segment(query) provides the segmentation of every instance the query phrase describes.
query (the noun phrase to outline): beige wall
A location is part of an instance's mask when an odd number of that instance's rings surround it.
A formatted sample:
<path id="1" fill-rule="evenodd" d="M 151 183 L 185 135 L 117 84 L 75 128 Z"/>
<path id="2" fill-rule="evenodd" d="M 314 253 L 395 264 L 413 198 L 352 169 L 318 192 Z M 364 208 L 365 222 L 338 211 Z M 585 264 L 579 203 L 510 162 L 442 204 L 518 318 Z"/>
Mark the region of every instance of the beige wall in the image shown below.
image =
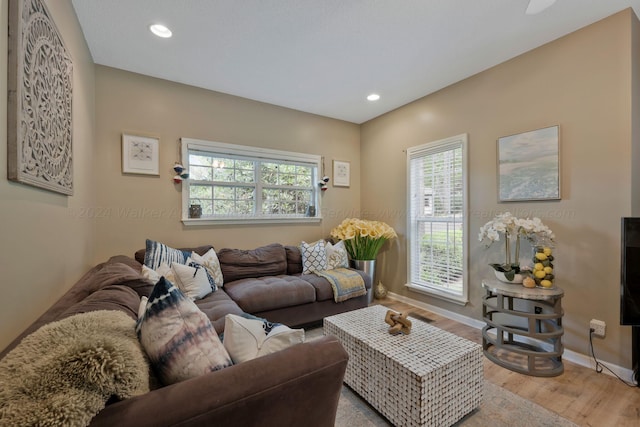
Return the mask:
<path id="1" fill-rule="evenodd" d="M 94 67 L 70 1 L 66 0 L 46 1 L 73 60 L 73 141 L 74 195 L 69 197 L 11 182 L 6 179 L 7 149 L 6 131 L 0 132 L 0 234 L 3 245 L 0 267 L 3 283 L 0 303 L 0 348 L 4 348 L 9 342 L 48 308 L 60 295 L 80 277 L 93 259 L 94 238 L 92 221 L 86 218 L 75 218 L 74 213 L 78 207 L 92 205 L 94 201 L 95 182 L 92 168 L 94 151 L 93 139 L 94 117 Z M 0 26 L 6 30 L 0 33 L 0 51 L 7 52 L 8 0 L 0 0 Z M 0 75 L 7 76 L 7 55 L 0 55 Z M 3 101 L 0 105 L 0 123 L 6 123 L 7 104 Z M 0 80 L 0 93 L 7 94 L 6 77 Z"/>
<path id="2" fill-rule="evenodd" d="M 174 246 L 196 245 L 210 243 L 218 248 L 231 247 L 250 249 L 268 243 L 298 244 L 302 239 L 310 241 L 327 236 L 332 228 L 347 215 L 358 215 L 360 188 L 360 131 L 358 125 L 318 116 L 97 65 L 96 70 L 97 163 L 95 171 L 98 177 L 96 209 L 86 213 L 96 218 L 98 246 L 95 255 L 96 262 L 118 253 L 131 255 L 135 250 L 144 247 L 145 238 L 155 239 Z M 325 173 L 331 177 L 332 159 L 351 161 L 351 188 L 334 188 L 330 182 L 329 189 L 322 194 L 322 211 L 325 218 L 320 224 L 186 227 L 180 222 L 181 187 L 172 182 L 174 161 L 180 161 L 179 139 L 183 137 L 315 154 L 324 156 Z M 160 177 L 124 175 L 121 170 L 121 135 L 123 131 L 160 137 Z"/>
<path id="3" fill-rule="evenodd" d="M 388 221 L 401 236 L 383 249 L 378 265 L 378 276 L 393 292 L 480 319 L 482 291 L 478 282 L 492 273 L 486 264 L 500 259 L 499 248 L 484 249 L 476 238 L 478 228 L 498 212 L 508 210 L 520 216 L 539 215 L 557 233 L 558 282 L 565 290 L 565 345 L 570 349 L 588 355 L 588 320 L 594 317 L 608 322 L 607 339 L 595 341 L 601 359 L 630 367 L 630 328 L 618 326 L 619 217 L 639 213 L 638 168 L 632 169 L 631 158 L 639 158 L 638 116 L 640 101 L 638 79 L 631 80 L 640 63 L 638 22 L 630 9 L 371 121 L 360 126 L 92 64 L 69 0 L 47 2 L 74 59 L 74 196 L 66 197 L 0 179 L 0 233 L 6 246 L 0 264 L 6 285 L 0 307 L 0 349 L 57 299 L 92 264 L 117 253 L 130 254 L 151 237 L 175 246 L 211 243 L 218 247 L 250 248 L 275 241 L 292 244 L 325 236 L 346 216 L 360 216 Z M 179 137 L 202 139 L 324 155 L 327 175 L 331 176 L 332 159 L 351 161 L 351 188 L 330 188 L 323 196 L 323 221 L 319 225 L 184 227 L 179 220 L 181 190 L 171 182 L 173 162 L 179 160 Z M 406 280 L 405 148 L 463 133 L 469 134 L 470 176 L 470 303 L 464 308 L 409 291 L 403 286 Z M 555 124 L 561 127 L 562 201 L 503 204 L 496 203 L 496 138 Z M 123 175 L 121 171 L 121 135 L 124 131 L 161 137 L 160 177 Z M 6 177 L 6 135 L 0 133 L 0 175 Z M 7 27 L 7 0 L 1 0 L 0 21 Z M 0 49 L 7 49 L 6 33 L 0 36 Z M 6 74 L 6 57 L 0 61 L 0 73 Z M 0 120 L 6 117 L 6 104 L 0 105 Z M 0 80 L 0 89 L 6 93 L 6 80 Z"/>
<path id="4" fill-rule="evenodd" d="M 493 276 L 488 262 L 501 262 L 501 246 L 487 249 L 477 239 L 478 229 L 497 212 L 509 211 L 520 216 L 539 216 L 557 235 L 557 282 L 565 291 L 564 303 L 565 348 L 589 355 L 588 340 L 589 319 L 603 319 L 608 325 L 606 340 L 595 340 L 598 357 L 625 367 L 631 367 L 630 328 L 619 326 L 620 217 L 631 215 L 631 172 L 632 57 L 637 60 L 638 42 L 632 43 L 632 27 L 637 33 L 637 20 L 630 9 L 613 16 L 414 102 L 362 125 L 362 209 L 372 218 L 385 220 L 395 227 L 401 237 L 382 253 L 384 264 L 378 271 L 381 279 L 393 292 L 481 320 L 481 280 Z M 470 303 L 464 307 L 409 291 L 406 287 L 406 183 L 405 148 L 463 133 L 469 135 L 469 206 L 470 210 L 469 247 L 469 273 Z M 496 141 L 499 137 L 560 124 L 562 200 L 549 202 L 497 203 Z"/>

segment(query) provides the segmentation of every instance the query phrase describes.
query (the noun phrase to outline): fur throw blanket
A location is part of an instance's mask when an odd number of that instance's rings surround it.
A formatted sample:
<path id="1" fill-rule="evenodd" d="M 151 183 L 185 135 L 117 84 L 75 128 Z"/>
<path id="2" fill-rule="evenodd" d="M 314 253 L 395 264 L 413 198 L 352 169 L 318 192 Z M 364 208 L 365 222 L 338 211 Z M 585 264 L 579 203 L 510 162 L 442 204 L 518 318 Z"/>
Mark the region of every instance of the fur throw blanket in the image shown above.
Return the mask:
<path id="1" fill-rule="evenodd" d="M 124 312 L 103 310 L 79 314 L 45 325 L 22 340 L 20 344 L 5 356 L 0 363 L 0 426 L 86 426 L 112 396 L 122 399 L 149 392 L 149 366 L 135 333 L 135 321 Z"/>

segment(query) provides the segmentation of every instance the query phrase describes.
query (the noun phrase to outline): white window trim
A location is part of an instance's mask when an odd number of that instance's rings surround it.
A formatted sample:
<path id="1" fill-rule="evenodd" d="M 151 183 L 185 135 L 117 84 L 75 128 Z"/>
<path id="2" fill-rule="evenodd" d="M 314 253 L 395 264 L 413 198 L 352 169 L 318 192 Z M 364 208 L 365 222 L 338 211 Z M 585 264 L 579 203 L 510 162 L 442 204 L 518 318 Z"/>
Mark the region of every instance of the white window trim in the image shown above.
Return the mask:
<path id="1" fill-rule="evenodd" d="M 408 227 L 407 250 L 407 275 L 408 282 L 404 286 L 413 291 L 425 294 L 440 299 L 462 305 L 466 305 L 469 301 L 468 264 L 469 229 L 468 194 L 468 134 L 461 134 L 459 135 L 413 147 L 407 148 L 407 157 L 406 161 L 407 175 L 407 191 L 411 191 L 411 158 L 424 152 L 432 153 L 439 151 L 444 151 L 458 146 L 462 146 L 463 188 L 463 230 L 464 234 L 463 247 L 463 278 L 462 295 L 452 293 L 440 288 L 414 283 L 412 283 L 412 268 L 411 264 L 412 254 L 415 249 L 410 248 L 413 243 L 413 226 L 411 218 L 411 196 L 407 197 L 407 223 Z"/>
<path id="2" fill-rule="evenodd" d="M 183 161 L 188 158 L 188 154 L 190 150 L 212 151 L 239 156 L 299 162 L 312 163 L 316 165 L 316 172 L 312 179 L 313 183 L 318 182 L 322 164 L 322 157 L 318 155 L 239 145 L 195 139 L 182 137 L 181 142 L 181 154 Z M 321 197 L 320 190 L 316 188 L 316 216 L 312 217 L 300 216 L 269 216 L 257 215 L 244 218 L 233 217 L 225 218 L 189 218 L 188 214 L 189 192 L 189 184 L 188 179 L 182 182 L 182 221 L 185 226 L 194 226 L 240 224 L 275 224 L 298 223 L 318 223 L 322 221 Z"/>

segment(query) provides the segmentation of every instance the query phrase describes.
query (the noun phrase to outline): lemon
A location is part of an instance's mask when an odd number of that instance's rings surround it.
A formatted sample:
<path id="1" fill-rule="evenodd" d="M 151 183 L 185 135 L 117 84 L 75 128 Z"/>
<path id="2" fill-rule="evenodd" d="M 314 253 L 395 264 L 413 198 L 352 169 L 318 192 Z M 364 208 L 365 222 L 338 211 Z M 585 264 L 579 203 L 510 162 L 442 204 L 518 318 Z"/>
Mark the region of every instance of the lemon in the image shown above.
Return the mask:
<path id="1" fill-rule="evenodd" d="M 534 268 L 534 270 L 543 270 L 544 268 L 543 264 L 541 263 L 535 263 Z"/>
<path id="2" fill-rule="evenodd" d="M 534 272 L 534 276 L 537 278 L 541 279 L 545 277 L 546 275 L 546 273 L 542 270 L 537 270 Z"/>
<path id="3" fill-rule="evenodd" d="M 547 274 L 551 274 L 553 272 L 553 268 L 549 266 L 545 267 L 544 267 L 543 271 Z"/>
<path id="4" fill-rule="evenodd" d="M 543 261 L 547 259 L 547 255 L 541 252 L 539 252 L 535 254 L 535 258 L 538 260 Z"/>
<path id="5" fill-rule="evenodd" d="M 547 247 L 544 247 L 543 249 L 543 253 L 548 256 L 551 255 L 552 251 L 551 248 Z"/>
<path id="6" fill-rule="evenodd" d="M 542 280 L 540 283 L 541 286 L 547 288 L 551 287 L 552 286 L 552 282 L 549 280 Z"/>

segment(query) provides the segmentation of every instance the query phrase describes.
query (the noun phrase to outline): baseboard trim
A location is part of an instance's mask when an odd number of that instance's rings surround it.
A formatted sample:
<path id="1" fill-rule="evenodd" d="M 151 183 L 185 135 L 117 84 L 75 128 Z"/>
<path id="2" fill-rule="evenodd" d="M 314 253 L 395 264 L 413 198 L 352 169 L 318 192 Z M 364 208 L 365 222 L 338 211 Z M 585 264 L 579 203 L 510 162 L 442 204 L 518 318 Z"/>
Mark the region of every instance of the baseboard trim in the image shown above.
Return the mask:
<path id="1" fill-rule="evenodd" d="M 443 308 L 426 303 L 401 295 L 389 291 L 387 296 L 391 299 L 418 307 L 448 318 L 476 329 L 481 329 L 485 326 L 485 322 L 447 310 Z M 595 363 L 591 356 L 570 350 L 565 349 L 563 353 L 563 359 L 572 363 L 595 370 Z M 633 379 L 633 370 L 606 362 L 602 362 L 618 376 L 629 383 L 636 383 Z M 605 369 L 603 372 L 611 376 L 615 376 Z"/>

